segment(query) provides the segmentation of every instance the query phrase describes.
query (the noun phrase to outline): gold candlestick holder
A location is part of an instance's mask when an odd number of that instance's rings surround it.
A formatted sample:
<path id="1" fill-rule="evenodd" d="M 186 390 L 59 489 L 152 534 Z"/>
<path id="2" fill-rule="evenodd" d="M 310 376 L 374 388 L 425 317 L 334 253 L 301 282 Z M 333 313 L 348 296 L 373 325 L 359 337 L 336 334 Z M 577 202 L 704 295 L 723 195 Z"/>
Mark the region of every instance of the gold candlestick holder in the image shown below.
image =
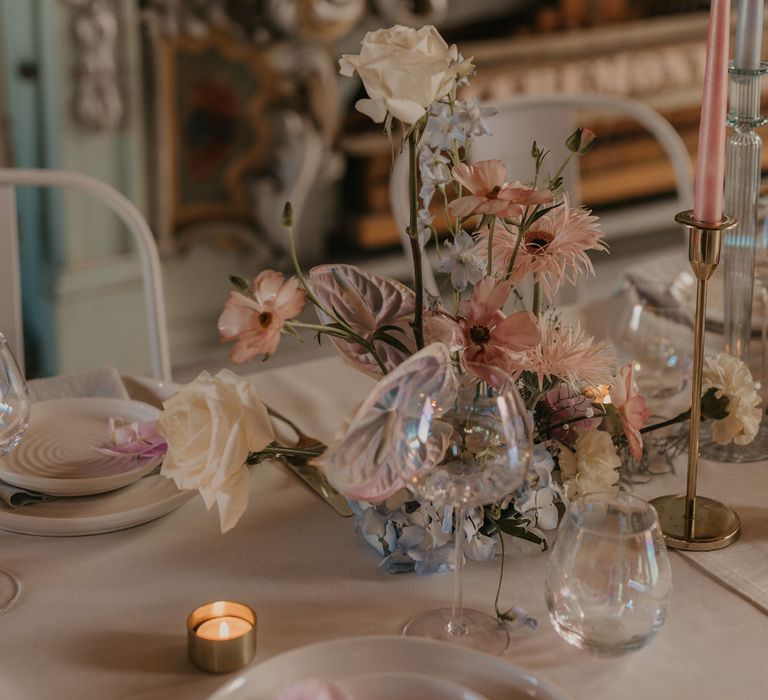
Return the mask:
<path id="1" fill-rule="evenodd" d="M 655 499 L 650 503 L 656 508 L 666 544 L 671 548 L 692 551 L 709 551 L 726 547 L 737 539 L 740 533 L 740 520 L 735 512 L 718 501 L 696 495 L 700 435 L 702 374 L 704 357 L 707 285 L 720 260 L 723 231 L 733 228 L 737 221 L 725 215 L 717 225 L 694 220 L 691 209 L 676 214 L 675 221 L 684 225 L 689 232 L 689 260 L 697 281 L 694 347 L 691 398 L 689 450 L 686 494 L 665 496 Z"/>

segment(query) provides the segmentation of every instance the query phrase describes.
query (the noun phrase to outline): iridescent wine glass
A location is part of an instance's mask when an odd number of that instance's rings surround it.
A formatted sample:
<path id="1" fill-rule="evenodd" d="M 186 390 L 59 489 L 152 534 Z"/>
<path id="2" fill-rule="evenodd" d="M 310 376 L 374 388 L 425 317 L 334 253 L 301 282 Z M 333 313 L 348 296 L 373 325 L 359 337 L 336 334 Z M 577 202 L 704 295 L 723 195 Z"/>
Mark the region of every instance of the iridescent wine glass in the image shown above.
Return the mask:
<path id="1" fill-rule="evenodd" d="M 0 333 L 0 457 L 9 453 L 18 445 L 28 424 L 30 409 L 30 401 L 25 380 L 4 336 Z M 17 601 L 20 591 L 20 584 L 14 575 L 4 569 L 0 569 L 0 613 L 5 612 Z"/>
<path id="2" fill-rule="evenodd" d="M 487 368 L 481 374 L 487 381 L 480 381 L 475 375 L 461 374 L 455 399 L 451 406 L 438 406 L 433 396 L 420 394 L 402 415 L 404 477 L 410 489 L 422 500 L 431 501 L 437 509 L 452 505 L 454 516 L 454 597 L 452 606 L 420 613 L 406 622 L 403 635 L 428 637 L 495 654 L 503 654 L 509 643 L 509 636 L 505 625 L 492 616 L 463 606 L 462 583 L 466 515 L 468 510 L 501 500 L 521 486 L 531 461 L 532 436 L 528 413 L 513 379 L 495 368 Z M 425 467 L 431 461 L 423 459 L 438 442 L 445 455 L 436 467 Z"/>

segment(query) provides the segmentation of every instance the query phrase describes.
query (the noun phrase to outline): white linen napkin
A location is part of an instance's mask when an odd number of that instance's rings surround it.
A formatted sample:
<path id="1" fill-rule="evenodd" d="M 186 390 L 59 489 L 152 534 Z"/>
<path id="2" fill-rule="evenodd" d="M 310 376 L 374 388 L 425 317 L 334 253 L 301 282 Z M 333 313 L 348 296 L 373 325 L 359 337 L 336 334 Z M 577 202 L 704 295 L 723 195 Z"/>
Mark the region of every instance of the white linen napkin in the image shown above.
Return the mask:
<path id="1" fill-rule="evenodd" d="M 66 398 L 95 397 L 129 399 L 128 393 L 117 370 L 113 366 L 79 371 L 74 373 L 47 378 L 30 380 L 28 384 L 28 391 L 33 402 L 53 399 Z M 0 481 L 0 501 L 12 508 L 17 508 L 25 505 L 55 500 L 55 497 L 24 489 Z"/>
<path id="2" fill-rule="evenodd" d="M 33 402 L 62 398 L 94 397 L 109 398 L 130 399 L 129 395 L 117 370 L 112 367 L 84 370 L 64 375 L 47 378 L 29 380 L 28 385 L 29 394 Z"/>

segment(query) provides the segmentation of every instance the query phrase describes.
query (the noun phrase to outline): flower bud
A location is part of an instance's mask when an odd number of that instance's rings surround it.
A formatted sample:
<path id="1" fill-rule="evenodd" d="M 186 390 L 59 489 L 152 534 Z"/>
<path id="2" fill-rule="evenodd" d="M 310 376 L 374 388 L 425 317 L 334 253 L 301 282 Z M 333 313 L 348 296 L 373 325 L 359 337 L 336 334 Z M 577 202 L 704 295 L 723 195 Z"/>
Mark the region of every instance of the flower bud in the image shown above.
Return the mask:
<path id="1" fill-rule="evenodd" d="M 282 225 L 287 228 L 293 226 L 293 217 L 292 206 L 290 202 L 286 202 L 284 208 L 282 216 Z"/>
<path id="2" fill-rule="evenodd" d="M 568 150 L 579 155 L 585 155 L 591 150 L 596 137 L 595 133 L 591 130 L 586 128 L 579 128 L 570 135 L 566 141 L 566 146 Z"/>

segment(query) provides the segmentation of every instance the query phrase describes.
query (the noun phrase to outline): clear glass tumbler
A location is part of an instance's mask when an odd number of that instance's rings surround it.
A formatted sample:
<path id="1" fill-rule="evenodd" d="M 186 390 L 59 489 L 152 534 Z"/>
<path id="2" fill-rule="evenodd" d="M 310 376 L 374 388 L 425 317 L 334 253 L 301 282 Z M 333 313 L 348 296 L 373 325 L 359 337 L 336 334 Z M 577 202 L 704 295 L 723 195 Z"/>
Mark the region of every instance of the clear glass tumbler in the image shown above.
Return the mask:
<path id="1" fill-rule="evenodd" d="M 648 503 L 630 495 L 599 493 L 572 500 L 559 531 L 557 541 L 549 558 L 545 582 L 546 600 L 550 618 L 558 634 L 567 642 L 598 655 L 616 655 L 641 648 L 653 638 L 665 621 L 671 585 L 670 565 L 655 509 Z"/>

